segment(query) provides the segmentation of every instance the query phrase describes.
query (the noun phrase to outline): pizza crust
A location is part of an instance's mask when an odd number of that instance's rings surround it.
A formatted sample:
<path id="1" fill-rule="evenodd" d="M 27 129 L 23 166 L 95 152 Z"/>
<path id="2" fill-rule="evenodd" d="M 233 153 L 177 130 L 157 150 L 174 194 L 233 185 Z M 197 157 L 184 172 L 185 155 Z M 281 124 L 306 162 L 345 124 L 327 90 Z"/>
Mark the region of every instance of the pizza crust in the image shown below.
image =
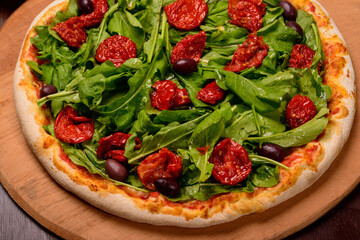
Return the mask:
<path id="1" fill-rule="evenodd" d="M 336 43 L 339 51 L 334 53 L 338 57 L 344 60 L 344 65 L 335 70 L 340 71 L 339 76 L 327 79 L 337 94 L 333 94 L 331 110 L 340 109 L 337 113 L 329 115 L 329 124 L 324 134 L 320 139 L 294 151 L 293 155 L 298 154 L 299 159 L 307 160 L 307 164 L 300 162 L 294 163 L 289 172 L 281 168 L 282 179 L 287 179 L 274 187 L 266 189 L 258 189 L 254 194 L 238 193 L 225 194 L 204 202 L 194 201 L 184 204 L 166 202 L 164 197 L 153 194 L 145 196 L 125 187 L 117 187 L 109 181 L 88 173 L 81 168 L 69 163 L 56 139 L 50 136 L 43 130 L 42 125 L 49 123 L 49 112 L 41 110 L 36 103 L 39 86 L 33 81 L 33 77 L 29 69 L 25 64 L 30 54 L 30 37 L 34 35 L 33 26 L 47 23 L 58 10 L 64 10 L 66 6 L 65 0 L 56 0 L 40 13 L 33 22 L 25 39 L 14 74 L 14 93 L 17 112 L 24 134 L 30 146 L 49 174 L 62 186 L 96 207 L 117 216 L 135 221 L 158 225 L 163 225 L 195 228 L 204 227 L 231 221 L 241 216 L 254 212 L 260 212 L 283 202 L 309 187 L 325 172 L 340 151 L 349 136 L 355 112 L 355 77 L 350 57 L 346 51 L 343 39 L 334 22 L 326 17 L 327 13 L 316 1 L 302 0 L 290 1 L 296 6 L 309 11 L 315 10 L 313 14 L 318 14 L 319 18 L 315 17 L 316 21 L 322 21 L 319 27 L 322 41 Z M 334 56 L 328 56 L 331 62 Z M 344 45 L 345 51 L 340 51 Z"/>

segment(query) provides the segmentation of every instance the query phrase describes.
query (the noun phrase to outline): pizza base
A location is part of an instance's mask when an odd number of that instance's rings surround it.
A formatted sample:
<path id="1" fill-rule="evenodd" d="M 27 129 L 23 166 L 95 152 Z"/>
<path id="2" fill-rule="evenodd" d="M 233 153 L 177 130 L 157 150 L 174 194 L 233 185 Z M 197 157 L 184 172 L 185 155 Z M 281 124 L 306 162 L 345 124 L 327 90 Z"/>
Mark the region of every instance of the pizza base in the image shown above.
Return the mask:
<path id="1" fill-rule="evenodd" d="M 155 193 L 146 195 L 124 187 L 117 187 L 111 182 L 91 174 L 69 162 L 56 139 L 50 136 L 43 130 L 42 126 L 51 122 L 49 110 L 39 108 L 36 103 L 40 86 L 34 79 L 25 62 L 32 56 L 30 39 L 35 33 L 32 26 L 48 24 L 57 11 L 66 9 L 67 5 L 63 0 L 56 0 L 41 12 L 34 20 L 24 41 L 14 75 L 14 92 L 16 108 L 23 132 L 32 149 L 49 174 L 62 186 L 96 207 L 120 217 L 149 224 L 197 228 L 229 222 L 241 216 L 255 212 L 260 212 L 283 202 L 310 187 L 327 169 L 340 151 L 349 136 L 355 112 L 355 81 L 354 72 L 349 54 L 346 51 L 343 38 L 332 20 L 327 17 L 327 13 L 317 1 L 304 0 L 290 1 L 297 7 L 305 10 L 313 14 L 318 24 L 321 37 L 327 60 L 325 81 L 331 86 L 333 92 L 330 104 L 329 124 L 321 138 L 295 150 L 285 161 L 291 161 L 290 171 L 280 170 L 281 179 L 279 184 L 271 188 L 263 189 L 257 189 L 253 194 L 239 193 L 224 194 L 204 202 L 194 200 L 183 204 L 169 202 L 163 197 Z"/>

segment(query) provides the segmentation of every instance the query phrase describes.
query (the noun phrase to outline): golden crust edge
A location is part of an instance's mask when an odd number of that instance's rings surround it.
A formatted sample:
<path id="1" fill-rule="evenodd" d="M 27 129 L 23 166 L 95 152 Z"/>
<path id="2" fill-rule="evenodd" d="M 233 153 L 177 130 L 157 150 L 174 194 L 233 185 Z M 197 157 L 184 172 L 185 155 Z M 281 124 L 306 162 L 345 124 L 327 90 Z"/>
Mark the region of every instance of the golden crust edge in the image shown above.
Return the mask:
<path id="1" fill-rule="evenodd" d="M 124 193 L 114 194 L 109 194 L 91 191 L 88 186 L 78 184 L 69 178 L 67 174 L 57 169 L 53 162 L 59 161 L 63 162 L 56 154 L 54 159 L 54 154 L 60 153 L 52 148 L 44 149 L 38 139 L 43 137 L 43 130 L 34 119 L 29 119 L 29 115 L 34 112 L 34 104 L 29 102 L 26 95 L 17 83 L 24 77 L 18 61 L 14 77 L 14 91 L 17 111 L 22 127 L 24 133 L 32 149 L 51 176 L 61 185 L 68 190 L 74 192 L 79 196 L 95 206 L 113 214 L 121 217 L 140 222 L 144 222 L 156 225 L 169 225 L 187 227 L 203 227 L 231 221 L 243 215 L 253 212 L 259 212 L 276 205 L 288 199 L 307 188 L 327 169 L 340 150 L 329 152 L 325 151 L 324 159 L 320 162 L 317 172 L 309 170 L 305 170 L 292 187 L 278 195 L 269 195 L 263 192 L 249 200 L 230 203 L 225 200 L 216 204 L 222 206 L 213 213 L 209 212 L 201 218 L 196 216 L 202 213 L 194 210 L 186 210 L 176 213 L 184 216 L 177 216 L 160 213 L 154 213 L 149 210 L 153 204 L 157 204 L 155 198 L 146 201 L 128 196 Z M 347 117 L 341 120 L 342 128 L 341 126 L 340 138 L 332 139 L 329 141 L 320 141 L 327 150 L 329 146 L 338 146 L 344 144 L 349 134 L 354 116 L 354 110 L 355 94 L 348 98 L 344 103 L 350 111 Z M 347 54 L 346 59 L 348 64 L 345 66 L 343 78 L 347 69 L 350 71 L 350 77 L 342 81 L 347 81 L 345 85 L 346 90 L 350 93 L 355 91 L 353 71 L 350 58 Z M 32 26 L 52 7 L 64 1 L 62 0 L 57 0 L 47 7 L 33 22 Z M 168 206 L 164 206 L 163 212 L 171 214 L 171 210 Z M 332 21 L 336 33 L 341 39 L 341 35 Z M 29 41 L 28 36 L 24 43 L 23 51 L 24 50 Z M 68 174 L 75 174 L 69 166 Z M 115 206 L 126 206 L 119 208 Z M 333 132 L 332 128 L 329 132 Z"/>

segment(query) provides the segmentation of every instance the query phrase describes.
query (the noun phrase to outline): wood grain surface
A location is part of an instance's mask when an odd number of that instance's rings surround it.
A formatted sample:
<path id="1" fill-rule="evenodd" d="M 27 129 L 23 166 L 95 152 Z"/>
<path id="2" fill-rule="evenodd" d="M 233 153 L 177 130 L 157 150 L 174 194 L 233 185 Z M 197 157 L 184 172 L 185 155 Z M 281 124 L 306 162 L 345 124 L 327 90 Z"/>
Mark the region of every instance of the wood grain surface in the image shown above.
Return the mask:
<path id="1" fill-rule="evenodd" d="M 360 136 L 360 127 L 357 116 L 348 142 L 338 157 L 323 177 L 310 188 L 297 196 L 276 207 L 259 214 L 252 214 L 230 223 L 204 229 L 190 229 L 185 231 L 181 228 L 167 227 L 156 227 L 145 224 L 130 222 L 103 212 L 89 205 L 72 194 L 64 190 L 53 181 L 38 162 L 25 141 L 16 117 L 12 92 L 12 77 L 22 41 L 33 18 L 47 5 L 52 1 L 48 0 L 29 0 L 10 17 L 0 31 L 0 162 L 0 177 L 1 183 L 12 197 L 28 214 L 45 227 L 64 238 L 90 239 L 206 239 L 210 237 L 214 239 L 240 239 L 281 238 L 301 229 L 321 216 L 334 206 L 352 190 L 359 183 L 360 167 L 360 144 L 357 140 Z M 347 42 L 357 74 L 359 77 L 360 57 L 355 53 L 359 52 L 358 42 L 360 34 L 360 25 L 353 23 L 358 23 L 360 19 L 360 0 L 346 0 L 341 5 L 335 0 L 320 1 L 334 19 Z M 359 224 L 359 219 L 355 219 L 355 223 Z M 41 239 L 49 238 L 46 234 Z"/>

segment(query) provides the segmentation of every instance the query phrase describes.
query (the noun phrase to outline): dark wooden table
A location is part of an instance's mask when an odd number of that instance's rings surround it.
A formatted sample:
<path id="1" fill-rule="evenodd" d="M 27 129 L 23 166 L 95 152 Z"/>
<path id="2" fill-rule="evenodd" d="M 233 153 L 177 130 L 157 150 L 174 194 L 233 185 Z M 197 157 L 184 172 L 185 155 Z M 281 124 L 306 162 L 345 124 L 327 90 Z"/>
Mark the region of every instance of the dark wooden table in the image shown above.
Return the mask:
<path id="1" fill-rule="evenodd" d="M 286 238 L 287 239 L 340 239 L 345 240 L 360 239 L 360 185 L 354 189 L 354 191 L 342 201 L 333 209 L 327 213 L 322 217 L 312 224 L 304 229 Z M 12 240 L 31 239 L 37 240 L 42 239 L 61 239 L 57 236 L 41 226 L 22 210 L 9 196 L 1 185 L 0 190 L 0 239 Z M 0 27 L 6 20 L 25 0 L 0 0 Z M 360 0 L 359 1 L 359 10 L 360 8 Z"/>

